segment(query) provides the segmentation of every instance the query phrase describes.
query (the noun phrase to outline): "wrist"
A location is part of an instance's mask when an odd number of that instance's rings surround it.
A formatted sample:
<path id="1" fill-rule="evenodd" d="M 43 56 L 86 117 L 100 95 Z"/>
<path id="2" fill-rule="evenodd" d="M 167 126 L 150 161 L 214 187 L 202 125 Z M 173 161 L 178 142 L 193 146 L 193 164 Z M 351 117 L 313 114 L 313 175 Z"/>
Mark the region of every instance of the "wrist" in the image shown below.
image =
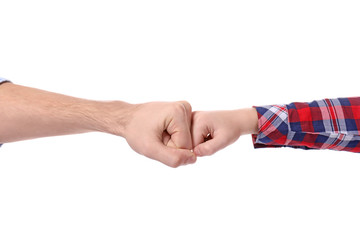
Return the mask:
<path id="1" fill-rule="evenodd" d="M 258 132 L 258 119 L 257 112 L 255 108 L 247 108 L 243 109 L 236 110 L 237 112 L 238 118 L 238 122 L 240 130 L 241 135 L 252 134 L 257 134 Z"/>
<path id="2" fill-rule="evenodd" d="M 113 134 L 118 136 L 125 137 L 125 132 L 127 125 L 131 119 L 134 111 L 137 105 L 124 102 L 120 101 L 109 101 L 105 102 L 96 102 L 96 110 L 97 114 L 96 121 L 96 125 L 93 130 L 106 133 Z"/>

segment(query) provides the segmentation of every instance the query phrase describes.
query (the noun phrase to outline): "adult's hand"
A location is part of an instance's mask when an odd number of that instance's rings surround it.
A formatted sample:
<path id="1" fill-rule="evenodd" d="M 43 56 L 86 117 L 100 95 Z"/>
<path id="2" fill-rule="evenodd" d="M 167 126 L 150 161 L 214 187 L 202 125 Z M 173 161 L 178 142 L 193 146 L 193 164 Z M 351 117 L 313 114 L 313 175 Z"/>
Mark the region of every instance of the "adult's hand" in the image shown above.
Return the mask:
<path id="1" fill-rule="evenodd" d="M 183 102 L 155 102 L 133 105 L 132 104 L 129 111 L 128 111 L 124 126 L 123 135 L 132 149 L 140 154 L 159 161 L 171 167 L 176 167 L 188 164 L 195 163 L 196 159 L 195 154 L 191 151 L 193 147 L 191 135 L 191 118 L 192 112 L 190 103 Z"/>
<path id="2" fill-rule="evenodd" d="M 150 158 L 158 160 L 169 166 L 175 167 L 196 162 L 196 156 L 191 150 L 193 146 L 190 132 L 191 118 L 191 105 L 186 102 L 175 102 L 171 103 L 159 102 L 140 104 L 131 104 L 120 101 L 96 101 L 77 98 L 9 83 L 5 83 L 0 86 L 0 143 L 5 143 L 35 138 L 100 131 L 125 137 L 130 146 L 137 152 Z"/>

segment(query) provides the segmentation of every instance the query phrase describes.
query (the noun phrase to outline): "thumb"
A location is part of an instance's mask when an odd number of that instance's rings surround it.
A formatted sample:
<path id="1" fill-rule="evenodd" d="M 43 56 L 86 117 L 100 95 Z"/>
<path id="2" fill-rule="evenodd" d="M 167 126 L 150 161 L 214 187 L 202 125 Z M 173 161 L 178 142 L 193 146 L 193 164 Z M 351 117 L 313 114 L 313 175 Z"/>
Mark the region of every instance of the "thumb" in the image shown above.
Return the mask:
<path id="1" fill-rule="evenodd" d="M 194 148 L 194 153 L 198 156 L 209 156 L 226 147 L 227 145 L 226 141 L 221 138 L 220 136 L 217 136 L 213 138 L 198 145 Z"/>
<path id="2" fill-rule="evenodd" d="M 191 151 L 187 149 L 182 149 L 165 146 L 164 144 L 160 142 L 156 142 L 152 148 L 152 150 L 148 155 L 149 158 L 155 159 L 161 162 L 166 165 L 174 168 L 178 167 L 182 165 L 191 164 L 196 162 L 196 155 Z"/>

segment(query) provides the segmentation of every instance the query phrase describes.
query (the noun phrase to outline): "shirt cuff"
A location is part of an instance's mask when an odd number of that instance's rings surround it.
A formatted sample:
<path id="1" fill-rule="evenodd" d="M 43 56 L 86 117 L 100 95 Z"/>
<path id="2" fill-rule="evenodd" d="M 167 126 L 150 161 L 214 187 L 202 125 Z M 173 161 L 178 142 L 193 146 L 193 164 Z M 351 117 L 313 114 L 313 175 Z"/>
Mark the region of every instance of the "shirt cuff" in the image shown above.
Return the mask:
<path id="1" fill-rule="evenodd" d="M 9 82 L 10 82 L 8 79 L 0 77 L 0 86 L 2 83 Z"/>
<path id="2" fill-rule="evenodd" d="M 253 134 L 252 137 L 254 148 L 273 147 L 280 147 L 285 145 L 287 141 L 287 137 L 289 130 L 288 111 L 286 105 L 268 105 L 266 106 L 255 106 L 258 116 L 258 134 Z"/>

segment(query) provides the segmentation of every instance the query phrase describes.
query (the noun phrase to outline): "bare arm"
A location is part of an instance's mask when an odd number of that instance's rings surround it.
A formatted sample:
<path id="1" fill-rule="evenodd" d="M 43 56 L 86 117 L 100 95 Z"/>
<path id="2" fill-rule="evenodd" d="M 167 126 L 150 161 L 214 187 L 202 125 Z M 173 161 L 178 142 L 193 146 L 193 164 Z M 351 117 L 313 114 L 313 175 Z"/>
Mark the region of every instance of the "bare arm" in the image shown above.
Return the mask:
<path id="1" fill-rule="evenodd" d="M 10 83 L 5 83 L 0 86 L 0 142 L 4 143 L 28 139 L 51 136 L 82 133 L 93 131 L 98 131 L 107 132 L 109 127 L 107 125 L 110 121 L 110 117 L 108 113 L 105 109 L 109 103 L 81 99 L 18 85 Z M 126 103 L 123 103 L 125 110 Z"/>
<path id="2" fill-rule="evenodd" d="M 174 167 L 185 164 L 195 162 L 196 158 L 193 153 L 189 151 L 192 147 L 192 143 L 190 131 L 191 113 L 191 106 L 187 102 L 131 104 L 120 101 L 111 101 L 107 102 L 88 100 L 72 97 L 9 83 L 5 83 L 0 86 L 0 143 L 4 143 L 42 137 L 82 133 L 96 131 L 114 134 L 125 138 L 133 149 L 139 153 L 162 162 L 167 165 Z"/>

